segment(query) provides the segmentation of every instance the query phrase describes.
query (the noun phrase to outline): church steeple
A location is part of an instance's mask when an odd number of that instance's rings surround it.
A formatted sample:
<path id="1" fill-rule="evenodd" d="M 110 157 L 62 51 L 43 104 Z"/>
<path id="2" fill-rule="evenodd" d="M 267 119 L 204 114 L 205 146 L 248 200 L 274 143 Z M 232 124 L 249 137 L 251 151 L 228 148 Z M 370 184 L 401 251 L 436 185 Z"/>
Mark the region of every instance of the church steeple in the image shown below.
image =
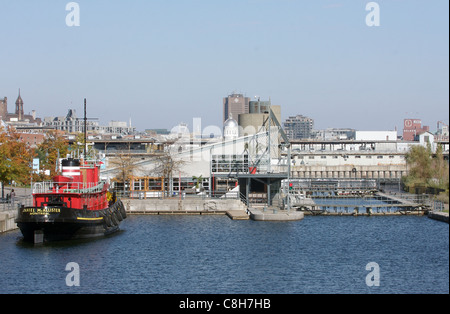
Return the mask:
<path id="1" fill-rule="evenodd" d="M 20 87 L 19 89 L 19 94 L 17 99 L 15 103 L 16 106 L 15 113 L 16 114 L 18 115 L 18 119 L 20 122 L 23 118 L 24 114 L 23 105 L 23 101 L 20 94 Z"/>

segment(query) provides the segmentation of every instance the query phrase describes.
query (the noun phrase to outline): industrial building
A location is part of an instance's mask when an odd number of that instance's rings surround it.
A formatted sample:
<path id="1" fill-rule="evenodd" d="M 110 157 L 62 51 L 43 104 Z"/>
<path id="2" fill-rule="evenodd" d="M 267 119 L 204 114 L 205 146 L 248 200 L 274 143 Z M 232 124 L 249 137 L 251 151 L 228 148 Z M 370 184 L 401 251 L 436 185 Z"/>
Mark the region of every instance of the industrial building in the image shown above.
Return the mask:
<path id="1" fill-rule="evenodd" d="M 416 140 L 416 136 L 422 134 L 420 133 L 428 132 L 430 131 L 429 126 L 422 126 L 422 121 L 419 119 L 405 119 L 404 122 L 403 136 L 403 140 L 408 141 L 412 141 Z"/>

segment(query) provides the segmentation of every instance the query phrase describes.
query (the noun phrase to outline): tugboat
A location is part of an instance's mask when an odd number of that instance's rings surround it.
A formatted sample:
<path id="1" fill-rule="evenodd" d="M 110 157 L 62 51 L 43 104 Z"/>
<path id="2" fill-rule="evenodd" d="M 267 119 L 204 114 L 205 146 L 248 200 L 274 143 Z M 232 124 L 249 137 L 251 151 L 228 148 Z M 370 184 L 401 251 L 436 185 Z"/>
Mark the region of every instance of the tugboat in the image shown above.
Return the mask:
<path id="1" fill-rule="evenodd" d="M 22 233 L 25 241 L 37 243 L 64 240 L 96 237 L 108 235 L 118 231 L 120 222 L 126 218 L 126 212 L 123 204 L 120 199 L 116 199 L 115 194 L 110 198 L 109 185 L 106 181 L 100 179 L 100 162 L 93 160 L 68 158 L 61 161 L 62 175 L 55 176 L 52 182 L 35 183 L 33 187 L 33 207 L 19 207 L 16 222 Z M 84 99 L 84 156 L 87 156 L 86 133 L 86 99 Z"/>
<path id="2" fill-rule="evenodd" d="M 33 207 L 20 207 L 16 222 L 22 233 L 25 241 L 37 243 L 44 242 L 95 237 L 108 235 L 118 231 L 120 222 L 126 218 L 126 212 L 120 199 L 113 199 L 108 201 L 108 193 L 109 184 L 105 181 L 100 180 L 100 163 L 93 161 L 83 161 L 68 158 L 61 161 L 62 175 L 55 176 L 52 182 L 35 183 L 33 187 Z"/>

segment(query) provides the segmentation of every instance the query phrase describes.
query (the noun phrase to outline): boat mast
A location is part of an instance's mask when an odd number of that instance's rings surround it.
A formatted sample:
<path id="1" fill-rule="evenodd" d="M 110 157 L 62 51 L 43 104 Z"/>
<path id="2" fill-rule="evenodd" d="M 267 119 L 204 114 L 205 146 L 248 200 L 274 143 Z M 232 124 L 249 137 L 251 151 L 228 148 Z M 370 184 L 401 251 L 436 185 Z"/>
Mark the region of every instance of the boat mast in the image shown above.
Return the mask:
<path id="1" fill-rule="evenodd" d="M 87 158 L 87 137 L 87 123 L 86 106 L 86 97 L 84 100 L 84 160 L 88 159 Z"/>

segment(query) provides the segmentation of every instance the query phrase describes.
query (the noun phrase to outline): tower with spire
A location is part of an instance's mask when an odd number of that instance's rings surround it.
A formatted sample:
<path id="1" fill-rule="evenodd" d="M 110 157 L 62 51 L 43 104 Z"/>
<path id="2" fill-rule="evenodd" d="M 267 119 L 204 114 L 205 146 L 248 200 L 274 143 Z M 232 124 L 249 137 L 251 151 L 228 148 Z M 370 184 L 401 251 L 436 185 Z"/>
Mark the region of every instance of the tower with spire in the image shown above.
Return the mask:
<path id="1" fill-rule="evenodd" d="M 23 104 L 24 104 L 20 94 L 20 88 L 19 90 L 19 94 L 17 99 L 15 103 L 16 107 L 15 112 L 16 115 L 18 115 L 18 120 L 21 121 L 23 120 L 24 115 Z"/>
<path id="2" fill-rule="evenodd" d="M 21 96 L 21 92 L 19 88 L 19 93 L 17 99 L 15 103 L 15 113 L 8 113 L 7 102 L 7 98 L 0 99 L 0 119 L 4 122 L 10 125 L 31 126 L 29 127 L 36 126 L 41 126 L 42 120 L 36 117 L 36 113 L 33 109 L 31 114 L 24 114 L 24 102 Z"/>

